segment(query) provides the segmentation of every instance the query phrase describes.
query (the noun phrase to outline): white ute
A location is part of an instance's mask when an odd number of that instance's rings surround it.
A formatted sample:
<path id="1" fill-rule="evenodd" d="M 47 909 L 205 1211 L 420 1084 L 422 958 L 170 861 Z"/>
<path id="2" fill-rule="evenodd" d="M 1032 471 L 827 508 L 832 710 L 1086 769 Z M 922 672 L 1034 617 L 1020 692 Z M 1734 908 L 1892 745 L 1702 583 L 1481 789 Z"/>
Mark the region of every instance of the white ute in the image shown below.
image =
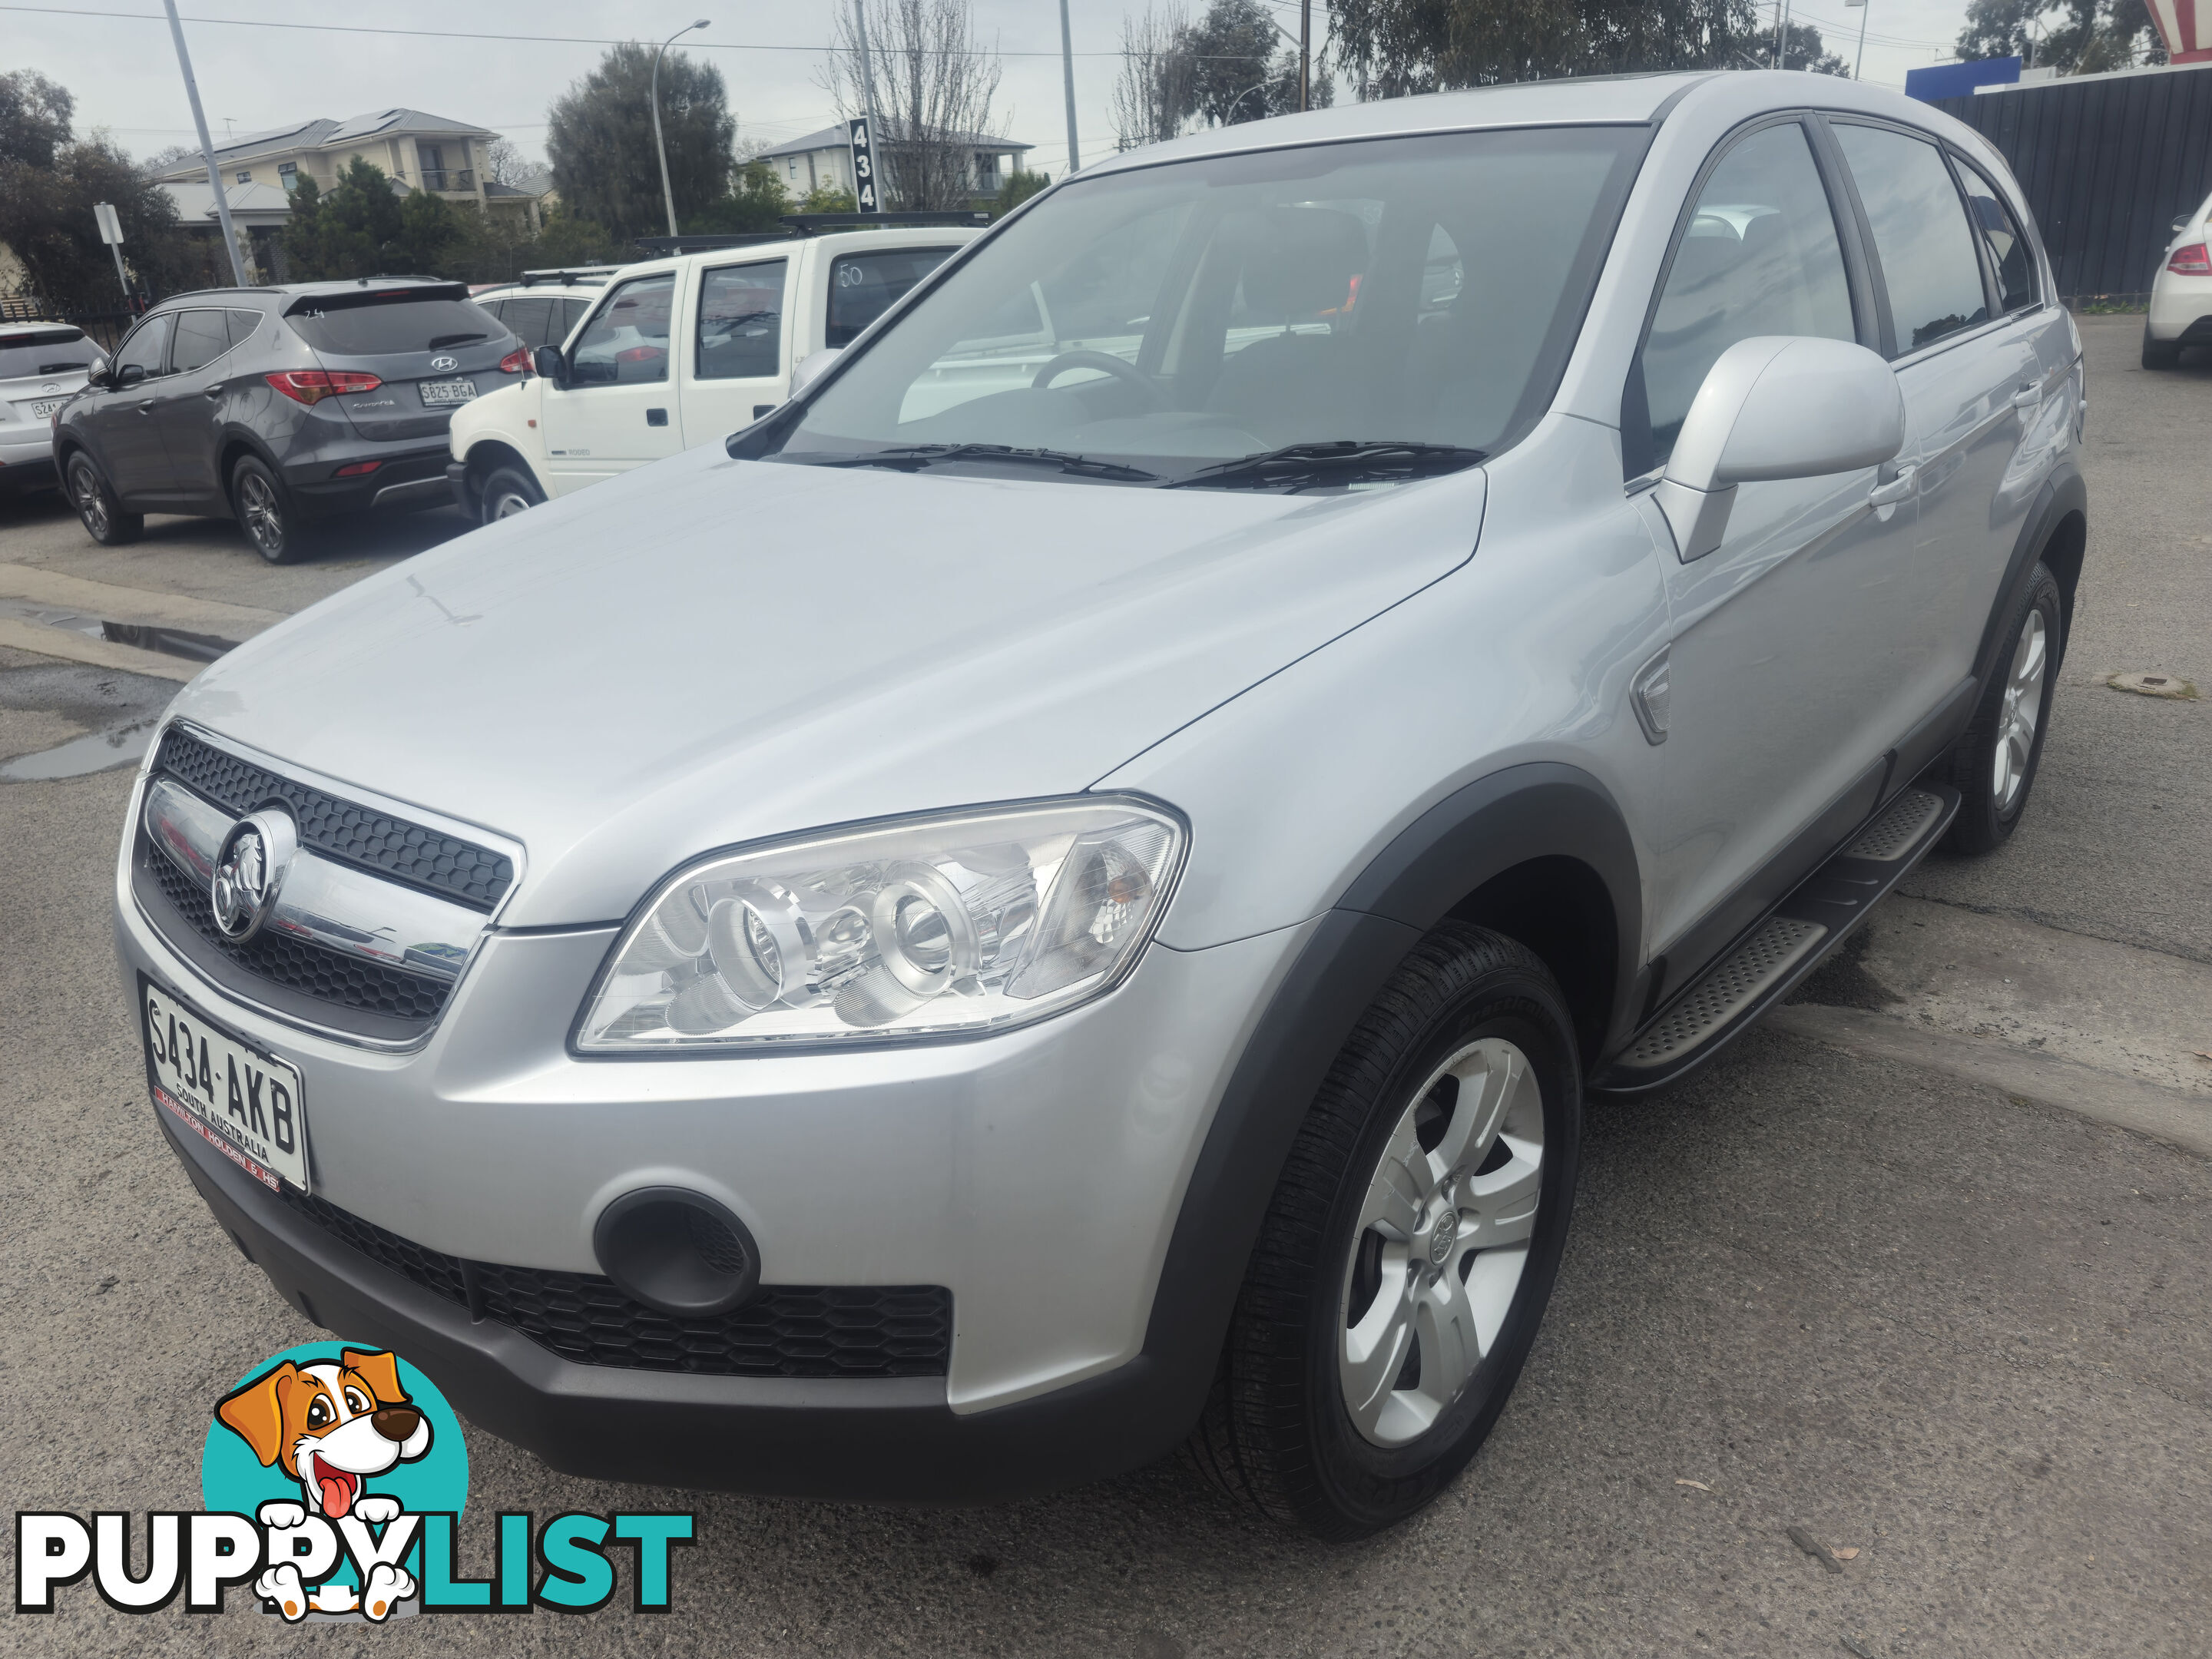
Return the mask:
<path id="1" fill-rule="evenodd" d="M 980 228 L 937 223 L 783 236 L 639 263 L 620 270 L 562 347 L 538 352 L 536 374 L 467 404 L 453 419 L 448 476 L 461 510 L 486 524 L 683 450 L 722 439 L 771 411 L 792 393 L 794 368 L 815 352 L 847 344 L 947 257 L 980 234 Z"/>

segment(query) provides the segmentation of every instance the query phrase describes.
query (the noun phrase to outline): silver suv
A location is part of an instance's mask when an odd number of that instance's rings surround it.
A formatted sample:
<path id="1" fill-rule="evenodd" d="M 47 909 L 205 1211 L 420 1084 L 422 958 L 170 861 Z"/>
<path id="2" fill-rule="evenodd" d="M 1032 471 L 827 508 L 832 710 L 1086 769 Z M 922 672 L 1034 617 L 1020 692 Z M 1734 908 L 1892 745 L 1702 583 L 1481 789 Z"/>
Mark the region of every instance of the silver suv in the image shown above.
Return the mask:
<path id="1" fill-rule="evenodd" d="M 1936 842 L 1986 853 L 2021 819 L 2086 545 L 2079 343 L 2004 164 L 1974 132 L 1918 103 L 1824 76 L 1735 74 L 1558 83 L 1376 103 L 1248 125 L 1118 157 L 1051 189 L 942 265 L 790 402 L 741 432 L 424 553 L 250 641 L 180 696 L 139 781 L 118 869 L 117 925 L 160 1124 L 222 1225 L 307 1319 L 404 1351 L 473 1419 L 577 1474 L 767 1492 L 930 1501 L 1020 1493 L 1131 1469 L 1178 1446 L 1261 1511 L 1333 1538 L 1386 1527 L 1431 1500 L 1474 1454 L 1528 1355 L 1568 1236 L 1584 1098 L 1658 1090 L 1711 1056 L 1831 951 Z"/>

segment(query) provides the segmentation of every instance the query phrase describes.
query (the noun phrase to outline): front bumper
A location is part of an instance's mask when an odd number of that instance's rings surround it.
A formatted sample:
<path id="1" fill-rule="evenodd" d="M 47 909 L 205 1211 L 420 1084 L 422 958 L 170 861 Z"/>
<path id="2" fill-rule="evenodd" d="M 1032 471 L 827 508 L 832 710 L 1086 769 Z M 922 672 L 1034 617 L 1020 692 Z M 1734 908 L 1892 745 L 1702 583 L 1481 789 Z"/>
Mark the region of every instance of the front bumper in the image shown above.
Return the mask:
<path id="1" fill-rule="evenodd" d="M 1146 1352 L 1148 1321 L 1193 1164 L 1255 1016 L 1307 928 L 1187 953 L 1158 945 L 1113 995 L 1041 1025 L 969 1042 L 734 1060 L 581 1060 L 566 1052 L 567 1029 L 613 935 L 610 929 L 488 937 L 434 1029 L 411 1051 L 374 1051 L 301 1029 L 216 988 L 167 946 L 131 900 L 127 848 L 116 890 L 118 945 L 128 983 L 140 972 L 304 1073 L 309 1154 L 319 1198 L 408 1243 L 463 1261 L 558 1273 L 598 1274 L 592 1227 L 606 1204 L 640 1186 L 684 1186 L 726 1203 L 754 1234 L 767 1285 L 940 1285 L 952 1297 L 952 1351 L 942 1377 L 808 1378 L 696 1375 L 576 1362 L 388 1268 L 163 1126 L 210 1206 L 286 1297 L 320 1324 L 391 1344 L 427 1369 L 472 1418 L 574 1473 L 770 1492 L 915 1498 L 971 1498 L 1048 1487 L 1131 1468 L 1171 1447 L 1194 1414 L 1188 1357 Z"/>

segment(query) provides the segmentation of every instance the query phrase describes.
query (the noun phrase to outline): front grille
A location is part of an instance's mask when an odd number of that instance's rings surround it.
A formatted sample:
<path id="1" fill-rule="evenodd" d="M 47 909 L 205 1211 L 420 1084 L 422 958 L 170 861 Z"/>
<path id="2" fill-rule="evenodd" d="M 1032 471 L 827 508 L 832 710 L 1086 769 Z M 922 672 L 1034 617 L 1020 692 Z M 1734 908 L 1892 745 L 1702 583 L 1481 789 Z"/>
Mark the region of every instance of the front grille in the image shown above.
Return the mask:
<path id="1" fill-rule="evenodd" d="M 141 836 L 139 860 L 160 890 L 207 947 L 244 969 L 270 982 L 337 1006 L 427 1024 L 441 1012 L 451 988 L 443 981 L 407 974 L 266 929 L 240 945 L 225 939 L 216 927 L 208 891 Z"/>
<path id="2" fill-rule="evenodd" d="M 946 1374 L 951 1343 L 952 1297 L 941 1286 L 763 1286 L 747 1305 L 710 1319 L 675 1319 L 635 1303 L 605 1277 L 463 1261 L 416 1243 L 320 1199 L 287 1187 L 280 1194 L 286 1205 L 369 1259 L 477 1316 L 514 1328 L 555 1353 L 579 1363 L 617 1368 L 721 1376 L 811 1378 L 929 1376 Z"/>
<path id="3" fill-rule="evenodd" d="M 337 798 L 253 765 L 173 726 L 162 737 L 155 767 L 240 817 L 277 799 L 292 811 L 301 843 L 331 856 L 487 911 L 494 908 L 514 879 L 512 860 L 496 852 Z"/>

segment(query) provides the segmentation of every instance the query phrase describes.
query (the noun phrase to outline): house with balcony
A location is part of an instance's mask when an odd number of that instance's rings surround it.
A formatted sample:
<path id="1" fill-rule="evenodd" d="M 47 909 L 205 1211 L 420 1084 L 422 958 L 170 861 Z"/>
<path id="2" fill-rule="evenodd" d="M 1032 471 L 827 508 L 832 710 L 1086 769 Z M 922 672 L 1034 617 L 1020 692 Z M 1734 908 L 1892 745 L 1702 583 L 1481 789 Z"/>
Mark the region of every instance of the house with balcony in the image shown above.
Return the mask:
<path id="1" fill-rule="evenodd" d="M 853 191 L 854 182 L 847 125 L 842 123 L 759 153 L 755 159 L 769 166 L 789 194 L 797 198 L 820 186 Z M 1018 169 L 1032 145 L 991 135 L 963 132 L 947 135 L 945 142 L 968 152 L 972 158 L 973 193 L 978 199 L 995 196 L 1011 172 Z"/>
<path id="2" fill-rule="evenodd" d="M 401 195 L 422 189 L 489 212 L 520 215 L 533 234 L 540 223 L 539 193 L 489 180 L 482 165 L 486 150 L 498 134 L 410 108 L 389 108 L 342 119 L 319 118 L 226 141 L 214 155 L 227 189 L 263 185 L 289 198 L 301 176 L 311 177 L 325 191 L 354 159 L 365 159 L 383 172 Z M 164 185 L 195 183 L 206 192 L 205 163 L 195 157 L 155 176 Z"/>

